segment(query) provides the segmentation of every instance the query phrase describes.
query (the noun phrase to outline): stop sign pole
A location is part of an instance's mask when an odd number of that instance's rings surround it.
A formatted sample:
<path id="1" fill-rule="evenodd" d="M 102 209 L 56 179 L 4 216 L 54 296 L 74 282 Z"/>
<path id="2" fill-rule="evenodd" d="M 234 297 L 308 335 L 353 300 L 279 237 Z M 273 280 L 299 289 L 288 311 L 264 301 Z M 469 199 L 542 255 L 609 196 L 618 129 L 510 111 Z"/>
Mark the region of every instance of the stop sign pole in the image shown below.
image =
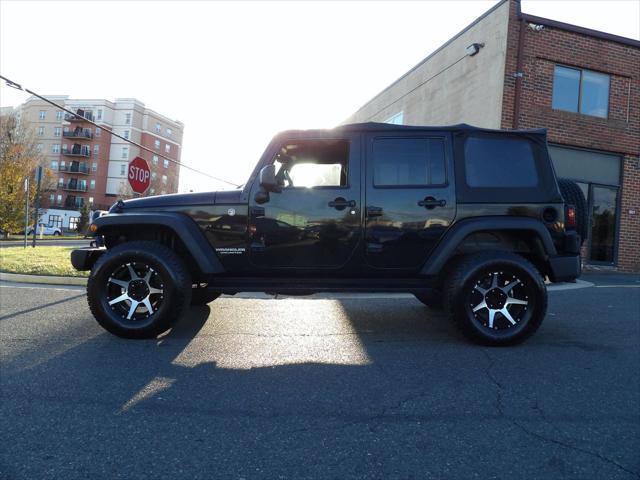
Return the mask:
<path id="1" fill-rule="evenodd" d="M 146 160 L 138 156 L 129 162 L 128 167 L 128 180 L 132 189 L 135 193 L 142 194 L 146 192 L 150 185 L 151 174 L 150 169 Z"/>

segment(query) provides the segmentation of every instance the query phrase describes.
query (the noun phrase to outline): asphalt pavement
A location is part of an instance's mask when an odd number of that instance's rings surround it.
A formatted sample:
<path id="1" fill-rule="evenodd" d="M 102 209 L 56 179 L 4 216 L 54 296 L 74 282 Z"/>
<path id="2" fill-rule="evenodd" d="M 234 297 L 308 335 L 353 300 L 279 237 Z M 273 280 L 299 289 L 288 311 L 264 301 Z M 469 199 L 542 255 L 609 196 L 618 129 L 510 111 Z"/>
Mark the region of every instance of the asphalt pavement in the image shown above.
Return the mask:
<path id="1" fill-rule="evenodd" d="M 536 335 L 523 345 L 506 348 L 479 347 L 465 341 L 441 314 L 429 309 L 407 295 L 339 295 L 310 298 L 220 298 L 208 306 L 196 308 L 171 332 L 156 340 L 126 341 L 102 331 L 89 314 L 82 288 L 54 288 L 0 284 L 1 393 L 0 414 L 0 479 L 175 479 L 425 478 L 640 479 L 640 280 L 637 276 L 593 275 L 584 279 L 596 284 L 583 289 L 551 291 L 548 317 Z"/>

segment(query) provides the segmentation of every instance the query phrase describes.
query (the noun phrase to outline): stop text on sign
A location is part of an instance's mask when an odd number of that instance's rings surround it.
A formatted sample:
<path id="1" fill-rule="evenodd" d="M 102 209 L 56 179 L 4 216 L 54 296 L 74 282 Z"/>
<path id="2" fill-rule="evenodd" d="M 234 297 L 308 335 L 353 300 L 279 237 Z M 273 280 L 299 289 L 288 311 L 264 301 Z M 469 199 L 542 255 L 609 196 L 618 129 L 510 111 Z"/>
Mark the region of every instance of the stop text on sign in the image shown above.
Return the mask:
<path id="1" fill-rule="evenodd" d="M 134 165 L 130 165 L 129 170 L 129 179 L 143 183 L 148 183 L 150 176 L 150 171 L 138 167 Z"/>

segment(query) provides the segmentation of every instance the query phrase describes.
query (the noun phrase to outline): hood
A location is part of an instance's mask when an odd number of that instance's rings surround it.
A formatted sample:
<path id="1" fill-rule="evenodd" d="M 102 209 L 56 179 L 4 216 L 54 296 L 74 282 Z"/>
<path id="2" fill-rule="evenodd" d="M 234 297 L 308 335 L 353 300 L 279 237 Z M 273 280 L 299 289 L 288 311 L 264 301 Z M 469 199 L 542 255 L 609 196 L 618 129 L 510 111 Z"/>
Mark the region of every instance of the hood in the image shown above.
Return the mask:
<path id="1" fill-rule="evenodd" d="M 147 197 L 137 198 L 118 202 L 109 209 L 109 213 L 119 213 L 118 210 L 143 209 L 147 210 L 157 208 L 161 208 L 181 206 L 190 206 L 205 205 L 238 203 L 242 194 L 242 190 L 234 190 L 230 191 L 210 192 L 204 192 L 180 194 L 171 194 Z"/>

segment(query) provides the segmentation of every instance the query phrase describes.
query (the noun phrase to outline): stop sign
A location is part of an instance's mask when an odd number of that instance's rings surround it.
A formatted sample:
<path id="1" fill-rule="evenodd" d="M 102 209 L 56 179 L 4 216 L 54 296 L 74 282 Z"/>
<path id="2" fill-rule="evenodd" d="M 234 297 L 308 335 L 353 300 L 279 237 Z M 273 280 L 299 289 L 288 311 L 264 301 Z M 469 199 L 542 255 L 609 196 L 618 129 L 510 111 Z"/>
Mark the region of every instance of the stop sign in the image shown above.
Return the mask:
<path id="1" fill-rule="evenodd" d="M 149 187 L 151 174 L 150 169 L 146 160 L 140 157 L 136 157 L 128 163 L 128 180 L 132 190 L 136 193 L 143 194 Z"/>

